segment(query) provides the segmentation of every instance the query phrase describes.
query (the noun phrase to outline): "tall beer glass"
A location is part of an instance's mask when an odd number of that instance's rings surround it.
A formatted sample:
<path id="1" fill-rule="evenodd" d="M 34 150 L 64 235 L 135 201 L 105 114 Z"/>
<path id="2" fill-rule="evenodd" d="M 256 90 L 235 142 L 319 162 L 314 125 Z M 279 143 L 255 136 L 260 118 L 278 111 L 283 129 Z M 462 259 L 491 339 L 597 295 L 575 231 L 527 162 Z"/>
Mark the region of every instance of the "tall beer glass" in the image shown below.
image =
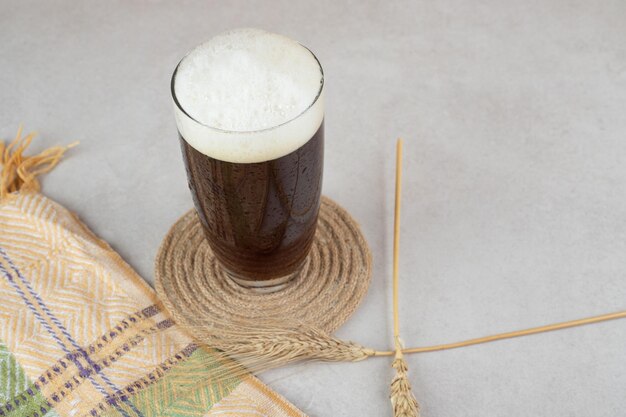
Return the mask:
<path id="1" fill-rule="evenodd" d="M 289 38 L 255 29 L 239 29 L 221 34 L 194 49 L 181 60 L 173 74 L 171 85 L 176 121 L 190 188 L 197 212 L 209 244 L 220 265 L 235 282 L 243 286 L 275 289 L 285 285 L 303 266 L 314 237 L 320 204 L 323 163 L 324 131 L 324 78 L 320 63 L 310 50 Z"/>

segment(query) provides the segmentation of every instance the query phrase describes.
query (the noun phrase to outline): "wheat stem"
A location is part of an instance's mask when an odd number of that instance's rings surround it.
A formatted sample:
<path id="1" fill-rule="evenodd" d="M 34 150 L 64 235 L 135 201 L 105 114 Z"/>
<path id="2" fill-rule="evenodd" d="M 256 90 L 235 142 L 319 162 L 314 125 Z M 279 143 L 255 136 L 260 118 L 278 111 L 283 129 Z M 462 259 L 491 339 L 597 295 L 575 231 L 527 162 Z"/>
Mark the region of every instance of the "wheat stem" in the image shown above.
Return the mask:
<path id="1" fill-rule="evenodd" d="M 395 195 L 394 218 L 393 257 L 393 318 L 394 342 L 397 350 L 399 335 L 399 304 L 398 300 L 399 272 L 399 257 L 400 235 L 400 212 L 401 200 L 402 166 L 402 139 L 398 139 L 396 149 L 396 172 Z"/>
<path id="2" fill-rule="evenodd" d="M 403 354 L 410 354 L 432 352 L 458 348 L 497 341 L 507 339 L 548 332 L 612 320 L 626 318 L 626 310 L 617 312 L 568 321 L 540 326 L 531 328 L 502 333 L 450 343 L 430 346 L 409 348 L 403 349 Z M 375 351 L 373 356 L 391 356 L 395 355 L 395 351 Z"/>

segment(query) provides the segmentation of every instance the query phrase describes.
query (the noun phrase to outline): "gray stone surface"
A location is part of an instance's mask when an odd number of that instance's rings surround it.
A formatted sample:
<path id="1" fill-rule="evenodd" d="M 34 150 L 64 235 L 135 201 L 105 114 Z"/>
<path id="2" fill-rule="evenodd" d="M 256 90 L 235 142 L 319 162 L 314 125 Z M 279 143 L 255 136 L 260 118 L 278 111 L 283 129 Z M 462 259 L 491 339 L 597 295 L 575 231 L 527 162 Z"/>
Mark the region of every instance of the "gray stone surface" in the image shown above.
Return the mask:
<path id="1" fill-rule="evenodd" d="M 152 266 L 157 247 L 171 224 L 192 205 L 178 147 L 168 88 L 171 71 L 185 51 L 216 33 L 232 27 L 255 26 L 286 34 L 311 47 L 323 63 L 327 76 L 327 145 L 324 192 L 345 206 L 360 221 L 374 253 L 374 277 L 368 298 L 338 335 L 383 349 L 391 343 L 390 286 L 394 138 L 400 134 L 407 139 L 401 269 L 402 329 L 407 345 L 435 344 L 626 308 L 626 4 L 622 1 L 442 1 L 438 2 L 276 1 L 165 1 L 47 2 L 0 1 L 0 137 L 11 137 L 20 123 L 41 133 L 36 148 L 80 139 L 81 145 L 44 181 L 45 193 L 77 213 L 95 232 L 113 245 L 149 282 L 153 281 Z M 613 417 L 626 415 L 626 321 L 615 322 L 458 350 L 409 357 L 411 379 L 426 416 L 578 416 Z M 389 360 L 376 359 L 358 364 L 310 364 L 267 373 L 262 378 L 311 416 L 391 416 L 388 402 Z"/>

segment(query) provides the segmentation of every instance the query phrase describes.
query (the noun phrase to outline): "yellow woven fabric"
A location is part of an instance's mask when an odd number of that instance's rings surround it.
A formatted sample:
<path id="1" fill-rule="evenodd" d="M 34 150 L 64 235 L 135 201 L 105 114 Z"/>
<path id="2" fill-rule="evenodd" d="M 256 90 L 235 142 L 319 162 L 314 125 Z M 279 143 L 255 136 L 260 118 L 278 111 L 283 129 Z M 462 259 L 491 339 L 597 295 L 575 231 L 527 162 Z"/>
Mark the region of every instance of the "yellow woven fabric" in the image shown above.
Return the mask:
<path id="1" fill-rule="evenodd" d="M 218 383 L 210 379 L 210 368 L 220 366 L 219 361 L 212 362 L 210 352 L 199 348 L 179 330 L 161 307 L 152 289 L 103 241 L 99 239 L 65 208 L 38 193 L 15 193 L 0 201 L 0 416 L 61 416 L 113 416 L 136 417 L 160 416 L 249 415 L 275 417 L 305 415 L 252 376 Z"/>

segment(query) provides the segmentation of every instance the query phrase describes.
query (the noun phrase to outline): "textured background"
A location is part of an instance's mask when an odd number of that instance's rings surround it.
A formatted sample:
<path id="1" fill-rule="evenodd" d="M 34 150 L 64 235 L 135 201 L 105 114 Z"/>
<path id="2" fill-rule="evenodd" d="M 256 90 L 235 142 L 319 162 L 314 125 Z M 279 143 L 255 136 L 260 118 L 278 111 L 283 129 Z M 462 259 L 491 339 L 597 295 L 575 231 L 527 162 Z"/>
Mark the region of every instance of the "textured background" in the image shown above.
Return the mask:
<path id="1" fill-rule="evenodd" d="M 44 181 L 45 193 L 76 212 L 99 235 L 108 241 L 151 283 L 155 252 L 168 227 L 192 205 L 179 152 L 168 87 L 171 71 L 186 51 L 216 33 L 232 27 L 255 26 L 286 34 L 309 46 L 321 60 L 327 76 L 327 92 L 325 193 L 344 205 L 360 221 L 374 253 L 375 273 L 368 299 L 338 334 L 378 348 L 390 347 L 390 283 L 394 138 L 405 136 L 406 163 L 401 268 L 402 331 L 408 345 L 433 344 L 618 310 L 626 306 L 626 3 L 622 1 L 453 1 L 428 2 L 298 1 L 168 2 L 164 1 L 42 2 L 0 0 L 0 137 L 12 137 L 19 123 L 40 132 L 39 148 L 80 139 L 81 145 Z M 411 380 L 426 417 L 471 416 L 576 416 L 613 417 L 626 414 L 626 321 L 615 322 L 459 350 L 410 357 Z M 311 364 L 267 373 L 262 378 L 311 416 L 390 416 L 388 400 L 389 361 L 376 359 L 364 363 L 335 365 Z"/>

